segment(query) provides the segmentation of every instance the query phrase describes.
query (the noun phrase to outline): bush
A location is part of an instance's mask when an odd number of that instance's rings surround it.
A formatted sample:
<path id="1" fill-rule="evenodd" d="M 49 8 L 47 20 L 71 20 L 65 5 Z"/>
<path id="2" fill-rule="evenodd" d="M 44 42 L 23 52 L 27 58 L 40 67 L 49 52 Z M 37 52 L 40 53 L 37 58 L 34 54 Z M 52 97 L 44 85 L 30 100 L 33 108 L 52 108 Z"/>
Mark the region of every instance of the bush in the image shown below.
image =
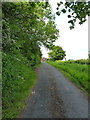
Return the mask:
<path id="1" fill-rule="evenodd" d="M 3 82 L 2 81 L 3 85 L 3 93 L 2 97 L 3 103 L 3 118 L 16 118 L 18 114 L 19 114 L 21 109 L 23 108 L 25 103 L 24 103 L 27 97 L 30 93 L 30 89 L 32 88 L 35 83 L 36 79 L 36 72 L 31 69 L 30 65 L 30 61 L 29 61 L 25 58 L 19 53 L 15 55 L 16 54 L 9 54 L 3 53 Z"/>

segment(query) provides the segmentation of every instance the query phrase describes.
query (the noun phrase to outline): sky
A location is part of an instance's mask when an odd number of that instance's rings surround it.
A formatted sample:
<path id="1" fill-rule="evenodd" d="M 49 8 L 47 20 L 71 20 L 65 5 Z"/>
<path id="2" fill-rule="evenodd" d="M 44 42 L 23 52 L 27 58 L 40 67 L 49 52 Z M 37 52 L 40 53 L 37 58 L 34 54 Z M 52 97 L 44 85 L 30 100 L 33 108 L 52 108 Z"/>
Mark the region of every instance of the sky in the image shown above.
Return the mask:
<path id="1" fill-rule="evenodd" d="M 57 26 L 57 29 L 59 29 L 59 33 L 60 37 L 58 38 L 54 44 L 62 47 L 65 52 L 66 50 L 66 57 L 67 61 L 69 59 L 75 59 L 73 60 L 80 59 L 87 59 L 88 57 L 88 20 L 84 23 L 81 25 L 78 24 L 78 20 L 77 22 L 74 29 L 72 30 L 69 29 L 68 18 L 67 19 L 67 14 L 61 14 L 60 16 L 56 16 L 55 22 Z M 53 13 L 54 12 L 56 12 L 57 1 L 59 0 L 55 0 L 53 3 L 53 0 L 49 0 L 52 8 Z M 43 56 L 44 57 L 48 58 L 48 54 L 47 54 L 49 51 L 43 47 L 41 48 Z"/>

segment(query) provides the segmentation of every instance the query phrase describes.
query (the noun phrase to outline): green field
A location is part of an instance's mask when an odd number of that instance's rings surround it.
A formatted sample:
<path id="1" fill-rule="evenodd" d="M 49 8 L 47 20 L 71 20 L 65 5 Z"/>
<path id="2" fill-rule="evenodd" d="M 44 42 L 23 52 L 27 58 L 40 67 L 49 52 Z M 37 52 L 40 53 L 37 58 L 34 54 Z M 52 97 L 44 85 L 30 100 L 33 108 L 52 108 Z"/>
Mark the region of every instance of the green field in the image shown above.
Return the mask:
<path id="1" fill-rule="evenodd" d="M 62 71 L 65 75 L 69 77 L 79 88 L 83 89 L 83 90 L 88 92 L 89 88 L 88 90 L 89 86 L 88 88 L 89 84 L 88 86 L 89 81 L 88 78 L 89 80 L 88 73 L 88 65 L 86 64 L 70 63 L 69 64 L 66 60 L 66 62 L 62 61 L 54 61 L 56 62 L 51 61 L 47 61 L 47 63 L 48 63 L 57 68 L 58 68 L 58 70 Z"/>
<path id="2" fill-rule="evenodd" d="M 90 59 L 83 59 L 79 60 L 73 60 L 63 61 L 66 63 L 72 63 L 85 64 L 90 64 Z"/>

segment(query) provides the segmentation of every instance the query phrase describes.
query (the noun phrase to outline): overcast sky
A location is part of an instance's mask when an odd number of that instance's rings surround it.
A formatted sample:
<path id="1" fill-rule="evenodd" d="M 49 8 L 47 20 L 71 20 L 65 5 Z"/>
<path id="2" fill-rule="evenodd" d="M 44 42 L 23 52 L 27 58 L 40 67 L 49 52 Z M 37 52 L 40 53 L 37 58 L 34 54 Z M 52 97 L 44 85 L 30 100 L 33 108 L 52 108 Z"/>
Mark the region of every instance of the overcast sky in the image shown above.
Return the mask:
<path id="1" fill-rule="evenodd" d="M 55 23 L 57 24 L 57 28 L 58 28 L 60 32 L 59 33 L 60 37 L 58 39 L 55 43 L 55 45 L 58 45 L 62 47 L 65 52 L 66 50 L 66 59 L 87 59 L 88 57 L 88 21 L 83 24 L 84 25 L 79 25 L 78 22 L 76 24 L 74 29 L 72 30 L 69 29 L 69 27 L 67 15 L 63 14 L 60 15 L 62 16 L 56 16 Z M 53 0 L 49 0 L 51 4 L 53 12 L 57 11 L 56 10 L 57 2 L 58 1 L 60 0 L 55 0 L 53 3 Z M 46 57 L 47 59 L 48 55 L 47 53 L 48 53 L 47 49 L 43 48 L 42 47 L 42 51 L 43 57 Z"/>

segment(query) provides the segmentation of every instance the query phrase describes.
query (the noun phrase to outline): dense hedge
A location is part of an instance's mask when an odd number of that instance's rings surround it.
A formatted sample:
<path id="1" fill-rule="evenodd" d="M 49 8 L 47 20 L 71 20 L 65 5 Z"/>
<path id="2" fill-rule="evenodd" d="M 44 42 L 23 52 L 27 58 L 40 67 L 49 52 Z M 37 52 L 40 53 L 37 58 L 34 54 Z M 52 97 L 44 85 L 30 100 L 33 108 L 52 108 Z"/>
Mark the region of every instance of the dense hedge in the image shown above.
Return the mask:
<path id="1" fill-rule="evenodd" d="M 28 60 L 25 58 L 19 53 L 17 54 L 19 55 L 7 54 L 3 53 L 3 72 L 2 70 L 3 74 L 2 76 L 3 82 L 2 98 L 3 104 L 3 118 L 13 118 L 17 116 L 18 114 L 19 112 L 20 114 L 21 108 L 25 107 L 24 106 L 24 103 L 26 98 L 30 93 L 30 88 L 32 88 L 35 83 L 36 79 L 36 72 L 34 71 L 30 68 L 30 64 Z"/>

